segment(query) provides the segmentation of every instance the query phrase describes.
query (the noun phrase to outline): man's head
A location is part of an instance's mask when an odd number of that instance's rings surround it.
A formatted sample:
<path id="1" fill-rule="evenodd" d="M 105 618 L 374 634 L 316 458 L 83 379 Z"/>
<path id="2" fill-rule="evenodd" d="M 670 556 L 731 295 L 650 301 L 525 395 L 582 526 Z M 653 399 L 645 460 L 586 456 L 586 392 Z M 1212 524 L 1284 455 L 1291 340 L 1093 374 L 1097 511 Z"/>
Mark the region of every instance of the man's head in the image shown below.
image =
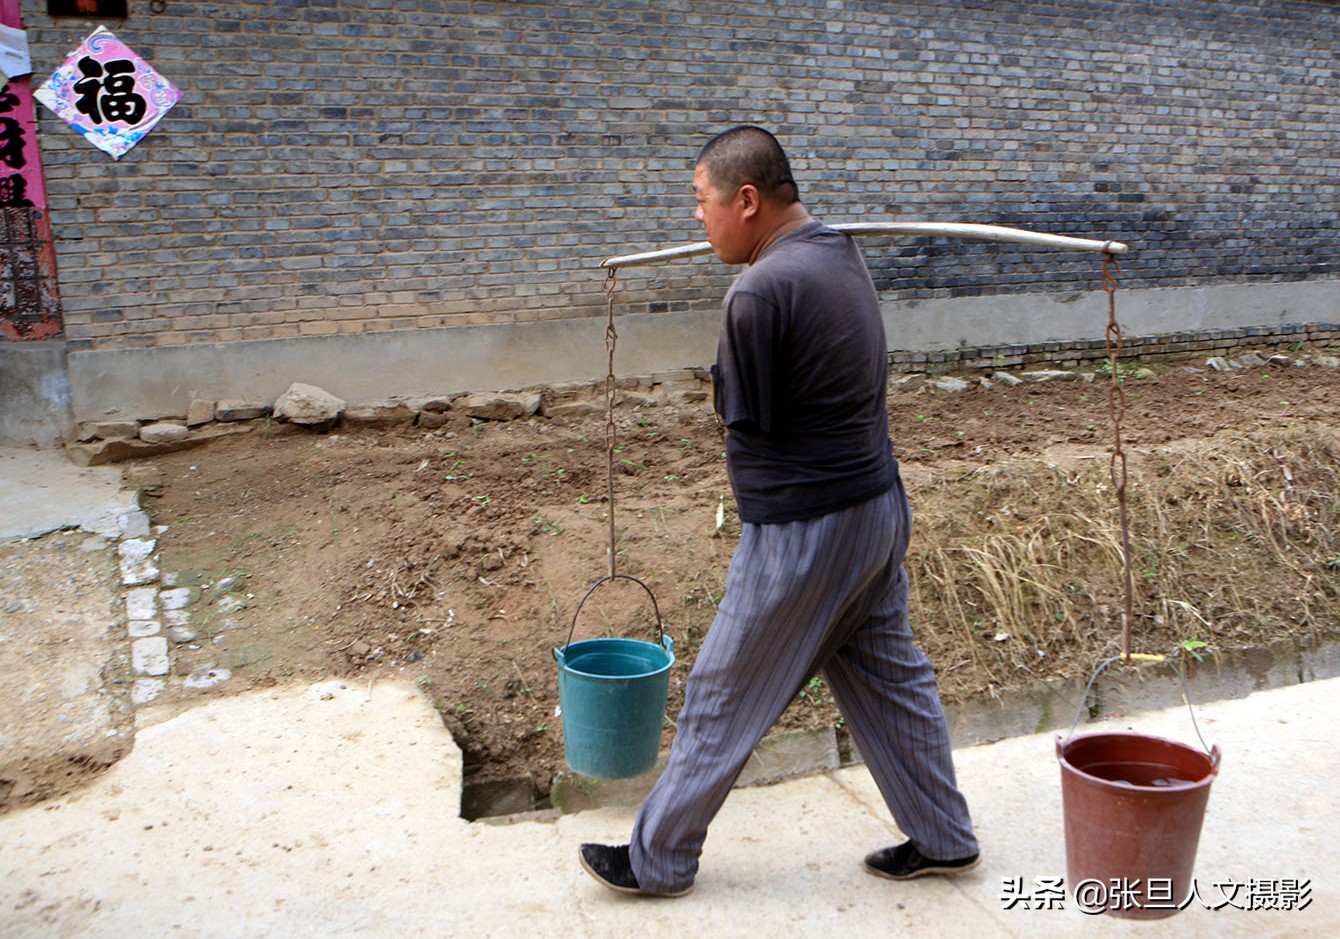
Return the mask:
<path id="1" fill-rule="evenodd" d="M 748 263 L 762 244 L 773 236 L 776 225 L 803 212 L 787 158 L 776 138 L 765 130 L 752 126 L 740 126 L 719 134 L 707 143 L 700 152 L 695 165 L 694 186 L 698 207 L 695 216 L 702 224 L 717 256 L 728 264 Z"/>
<path id="2" fill-rule="evenodd" d="M 741 185 L 752 184 L 763 198 L 780 206 L 785 206 L 798 200 L 798 188 L 793 178 L 787 157 L 777 139 L 769 132 L 759 127 L 746 125 L 736 127 L 717 135 L 704 146 L 697 157 L 696 166 L 705 167 L 708 175 L 720 192 L 734 193 Z"/>

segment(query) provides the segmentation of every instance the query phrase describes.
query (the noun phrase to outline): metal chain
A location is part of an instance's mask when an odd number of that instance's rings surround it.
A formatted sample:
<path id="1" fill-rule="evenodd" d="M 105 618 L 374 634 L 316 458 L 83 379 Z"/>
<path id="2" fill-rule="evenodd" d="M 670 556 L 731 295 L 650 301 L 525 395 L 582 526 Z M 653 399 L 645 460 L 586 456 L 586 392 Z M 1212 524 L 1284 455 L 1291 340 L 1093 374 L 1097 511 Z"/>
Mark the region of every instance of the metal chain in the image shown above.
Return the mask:
<path id="1" fill-rule="evenodd" d="M 1104 288 L 1108 301 L 1108 321 L 1105 338 L 1105 346 L 1112 379 L 1108 393 L 1109 415 L 1112 427 L 1113 441 L 1109 470 L 1117 499 L 1121 532 L 1124 579 L 1124 605 L 1122 617 L 1122 660 L 1129 661 L 1131 657 L 1131 634 L 1133 614 L 1133 581 L 1129 524 L 1126 492 L 1127 480 L 1127 465 L 1122 443 L 1122 426 L 1126 405 L 1124 390 L 1118 366 L 1122 348 L 1122 332 L 1116 318 L 1115 298 L 1117 287 L 1116 274 L 1121 271 L 1115 255 L 1109 252 L 1104 255 L 1103 268 Z"/>
<path id="2" fill-rule="evenodd" d="M 616 576 L 616 544 L 614 478 L 614 463 L 616 443 L 616 432 L 614 414 L 616 388 L 614 357 L 618 337 L 614 321 L 616 277 L 616 270 L 612 267 L 607 274 L 605 285 L 607 300 L 607 322 L 605 341 L 608 357 L 608 369 L 606 379 L 606 401 L 607 409 L 605 430 L 607 463 L 607 504 L 609 537 L 608 558 L 608 571 L 611 578 Z"/>

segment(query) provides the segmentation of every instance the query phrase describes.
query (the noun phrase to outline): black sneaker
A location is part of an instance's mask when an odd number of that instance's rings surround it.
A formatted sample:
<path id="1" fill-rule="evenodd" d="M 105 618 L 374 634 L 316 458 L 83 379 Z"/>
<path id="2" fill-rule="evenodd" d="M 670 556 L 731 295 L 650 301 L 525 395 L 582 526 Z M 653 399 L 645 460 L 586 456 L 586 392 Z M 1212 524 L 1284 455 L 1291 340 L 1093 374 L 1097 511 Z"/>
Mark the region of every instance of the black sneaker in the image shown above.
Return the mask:
<path id="1" fill-rule="evenodd" d="M 865 858 L 864 867 L 870 873 L 893 880 L 908 880 L 931 874 L 959 874 L 973 869 L 980 864 L 980 854 L 976 853 L 969 856 L 953 860 L 936 860 L 924 857 L 912 842 L 908 842 L 872 853 Z"/>
<path id="2" fill-rule="evenodd" d="M 590 843 L 582 843 L 579 850 L 579 860 L 583 868 L 601 884 L 614 891 L 623 893 L 673 898 L 682 896 L 690 892 L 692 886 L 676 892 L 664 893 L 652 893 L 642 890 L 632 870 L 628 845 L 606 845 Z"/>

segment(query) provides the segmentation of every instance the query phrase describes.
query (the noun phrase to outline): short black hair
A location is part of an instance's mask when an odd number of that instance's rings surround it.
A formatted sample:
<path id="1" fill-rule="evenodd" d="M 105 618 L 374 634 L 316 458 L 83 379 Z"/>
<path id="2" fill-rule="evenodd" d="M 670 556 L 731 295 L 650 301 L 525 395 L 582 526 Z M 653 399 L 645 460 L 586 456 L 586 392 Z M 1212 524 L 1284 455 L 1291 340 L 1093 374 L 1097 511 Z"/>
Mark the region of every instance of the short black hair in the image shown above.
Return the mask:
<path id="1" fill-rule="evenodd" d="M 716 135 L 700 151 L 694 165 L 705 166 L 713 185 L 725 192 L 734 193 L 741 185 L 752 184 L 764 198 L 781 205 L 788 205 L 799 200 L 799 191 L 785 153 L 775 136 L 763 128 L 750 125 L 741 125 Z"/>

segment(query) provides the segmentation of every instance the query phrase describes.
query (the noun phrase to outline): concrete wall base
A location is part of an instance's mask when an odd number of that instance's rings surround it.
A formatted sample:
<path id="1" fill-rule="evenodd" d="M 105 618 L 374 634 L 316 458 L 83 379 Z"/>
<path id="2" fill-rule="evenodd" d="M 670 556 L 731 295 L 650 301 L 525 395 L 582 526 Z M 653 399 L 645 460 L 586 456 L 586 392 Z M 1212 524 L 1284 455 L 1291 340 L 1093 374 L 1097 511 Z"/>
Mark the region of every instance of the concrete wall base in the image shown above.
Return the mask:
<path id="1" fill-rule="evenodd" d="M 74 351 L 69 354 L 70 387 L 75 421 L 183 416 L 191 399 L 240 399 L 271 403 L 295 381 L 317 385 L 353 404 L 399 396 L 524 388 L 543 384 L 598 379 L 607 372 L 604 318 L 551 322 L 450 327 L 389 332 L 123 350 Z M 1101 290 L 1069 295 L 1036 294 L 884 303 L 890 349 L 933 354 L 961 349 L 1087 343 L 1103 339 L 1107 324 L 1107 298 Z M 1288 335 L 1295 324 L 1340 322 L 1340 280 L 1129 290 L 1118 291 L 1118 319 L 1128 337 L 1172 337 L 1193 351 L 1196 334 L 1238 329 L 1263 341 Z M 716 312 L 617 316 L 616 372 L 622 377 L 704 365 L 714 360 L 719 318 Z"/>
<path id="2" fill-rule="evenodd" d="M 885 303 L 886 330 L 891 349 L 933 352 L 967 346 L 1031 345 L 1055 341 L 1081 341 L 1104 338 L 1108 319 L 1107 296 L 1102 290 L 1078 293 L 1013 295 Z M 1260 284 L 1225 284 L 1189 287 L 1116 290 L 1116 316 L 1125 335 L 1132 336 L 1158 336 L 1260 327 L 1270 333 L 1287 324 L 1340 322 L 1340 279 Z"/>
<path id="3" fill-rule="evenodd" d="M 607 374 L 604 318 L 537 323 L 449 327 L 376 333 L 125 350 L 71 352 L 70 365 L 76 421 L 184 416 L 191 398 L 272 402 L 295 381 L 316 385 L 350 403 L 374 402 L 388 397 L 515 389 L 559 382 L 592 380 Z M 718 314 L 616 316 L 618 375 L 641 375 L 714 360 Z"/>
<path id="4" fill-rule="evenodd" d="M 67 374 L 66 344 L 62 339 L 26 342 L 0 342 L 0 444 L 14 446 L 59 447 L 72 433 L 74 425 L 71 406 L 71 392 Z"/>

